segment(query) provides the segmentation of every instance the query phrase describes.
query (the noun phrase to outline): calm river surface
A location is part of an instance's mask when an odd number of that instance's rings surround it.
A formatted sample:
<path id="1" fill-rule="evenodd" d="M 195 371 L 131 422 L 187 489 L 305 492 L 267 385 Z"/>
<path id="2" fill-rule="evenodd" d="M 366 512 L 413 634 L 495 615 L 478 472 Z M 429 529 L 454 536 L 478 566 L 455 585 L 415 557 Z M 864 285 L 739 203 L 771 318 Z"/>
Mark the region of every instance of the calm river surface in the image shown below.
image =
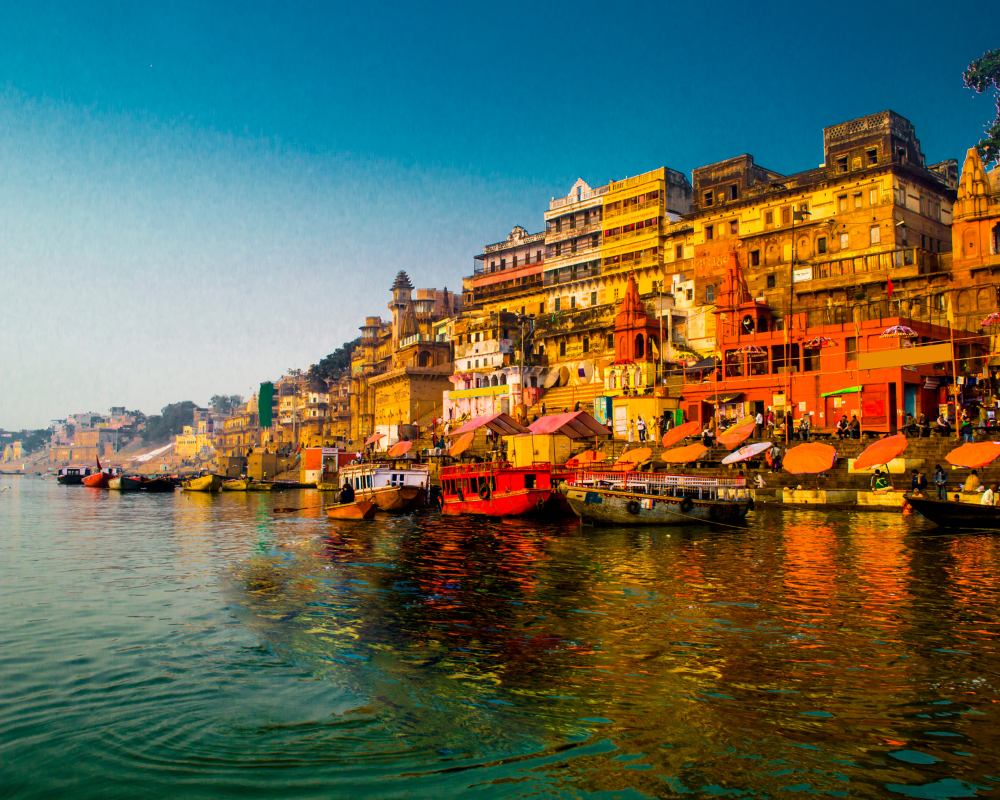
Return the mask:
<path id="1" fill-rule="evenodd" d="M 575 797 L 625 798 L 715 795 L 943 798 L 1000 795 L 1000 537 L 940 535 L 920 518 L 870 514 L 758 511 L 744 532 L 700 528 L 628 530 L 420 516 L 334 523 L 319 515 L 319 494 L 126 495 L 3 475 L 0 511 L 0 794 L 3 798 L 216 797 L 298 798 Z M 303 513 L 275 516 L 272 506 L 310 507 Z"/>

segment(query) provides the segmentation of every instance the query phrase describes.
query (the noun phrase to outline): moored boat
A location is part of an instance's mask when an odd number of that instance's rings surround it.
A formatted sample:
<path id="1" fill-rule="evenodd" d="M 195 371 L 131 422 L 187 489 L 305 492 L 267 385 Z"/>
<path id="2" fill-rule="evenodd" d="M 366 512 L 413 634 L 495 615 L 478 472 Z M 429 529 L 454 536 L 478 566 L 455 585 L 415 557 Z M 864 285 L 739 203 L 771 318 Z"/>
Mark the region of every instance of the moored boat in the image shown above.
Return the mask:
<path id="1" fill-rule="evenodd" d="M 230 479 L 223 481 L 221 488 L 222 491 L 233 492 L 247 492 L 248 482 L 244 479 Z"/>
<path id="2" fill-rule="evenodd" d="M 559 513 L 564 507 L 561 496 L 556 490 L 560 482 L 570 479 L 574 473 L 563 466 L 547 464 L 516 467 L 505 461 L 453 465 L 441 470 L 441 512 L 446 515 L 470 514 L 505 517 L 532 514 Z"/>
<path id="3" fill-rule="evenodd" d="M 246 491 L 251 492 L 270 492 L 274 490 L 274 484 L 270 482 L 264 482 L 253 480 L 247 480 Z"/>
<path id="4" fill-rule="evenodd" d="M 168 478 L 162 477 L 148 478 L 143 479 L 141 487 L 144 491 L 155 493 L 172 492 L 176 489 L 176 484 Z"/>
<path id="5" fill-rule="evenodd" d="M 329 518 L 336 519 L 367 520 L 375 516 L 377 508 L 374 502 L 367 500 L 359 500 L 352 502 L 327 506 L 325 510 Z"/>
<path id="6" fill-rule="evenodd" d="M 583 472 L 576 473 L 572 482 L 560 487 L 567 502 L 577 516 L 590 523 L 614 525 L 689 525 L 704 522 L 734 523 L 744 519 L 754 504 L 744 478 L 729 478 L 638 472 Z"/>
<path id="7" fill-rule="evenodd" d="M 211 474 L 185 481 L 182 486 L 182 491 L 195 492 L 208 492 L 215 493 L 220 491 L 222 480 L 218 475 Z"/>
<path id="8" fill-rule="evenodd" d="M 905 499 L 914 509 L 941 528 L 961 530 L 993 530 L 1000 531 L 1000 506 L 984 506 L 977 503 L 951 502 L 912 496 L 906 493 Z"/>
<path id="9" fill-rule="evenodd" d="M 339 471 L 342 483 L 350 484 L 358 497 L 373 501 L 380 510 L 390 512 L 402 512 L 422 507 L 427 504 L 430 481 L 429 466 L 418 464 L 397 465 L 378 463 L 363 463 L 346 466 Z"/>
<path id="10" fill-rule="evenodd" d="M 122 486 L 121 486 L 123 478 L 121 477 L 116 477 L 109 480 L 107 489 L 117 491 L 122 490 Z"/>
<path id="11" fill-rule="evenodd" d="M 138 491 L 144 488 L 145 481 L 143 477 L 138 475 L 133 475 L 129 476 L 122 476 L 120 483 L 120 487 L 122 491 Z"/>
<path id="12" fill-rule="evenodd" d="M 64 467 L 59 470 L 57 478 L 57 482 L 63 485 L 82 485 L 84 478 L 90 475 L 92 471 L 89 467 Z"/>

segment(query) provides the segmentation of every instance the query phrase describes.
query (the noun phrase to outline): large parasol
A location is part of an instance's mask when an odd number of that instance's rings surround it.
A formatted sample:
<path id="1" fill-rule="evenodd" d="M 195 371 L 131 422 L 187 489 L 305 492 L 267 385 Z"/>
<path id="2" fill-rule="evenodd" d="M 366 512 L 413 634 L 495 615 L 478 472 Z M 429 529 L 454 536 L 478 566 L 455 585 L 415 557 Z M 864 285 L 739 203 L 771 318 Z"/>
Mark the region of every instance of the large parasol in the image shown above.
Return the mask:
<path id="1" fill-rule="evenodd" d="M 804 348 L 815 349 L 828 348 L 836 345 L 836 342 L 831 338 L 823 336 L 817 336 L 804 343 Z"/>
<path id="2" fill-rule="evenodd" d="M 449 455 L 453 457 L 458 457 L 467 450 L 472 443 L 475 435 L 475 431 L 469 431 L 464 434 L 456 441 L 452 445 L 449 451 Z"/>
<path id="3" fill-rule="evenodd" d="M 765 452 L 773 446 L 771 442 L 761 442 L 741 447 L 722 459 L 721 464 L 731 464 L 747 460 Z"/>
<path id="4" fill-rule="evenodd" d="M 718 437 L 719 443 L 723 446 L 730 449 L 737 447 L 743 443 L 749 437 L 753 431 L 755 426 L 755 418 L 749 415 L 746 419 L 727 430 Z"/>
<path id="5" fill-rule="evenodd" d="M 980 322 L 980 327 L 992 327 L 1000 324 L 1000 312 L 993 312 Z"/>
<path id="6" fill-rule="evenodd" d="M 855 461 L 853 466 L 855 470 L 868 469 L 881 465 L 885 465 L 898 456 L 907 448 L 908 442 L 904 434 L 899 434 L 878 441 L 866 448 Z"/>
<path id="7" fill-rule="evenodd" d="M 410 451 L 413 445 L 413 441 L 399 441 L 388 451 L 388 456 L 391 458 L 400 458 Z"/>
<path id="8" fill-rule="evenodd" d="M 669 450 L 661 454 L 660 459 L 667 463 L 687 463 L 698 460 L 704 457 L 708 450 L 703 444 L 697 443 Z"/>
<path id="9" fill-rule="evenodd" d="M 765 348 L 752 344 L 748 344 L 742 346 L 735 351 L 738 353 L 753 356 L 766 356 L 767 352 Z"/>
<path id="10" fill-rule="evenodd" d="M 662 439 L 662 446 L 666 448 L 671 446 L 690 436 L 697 435 L 701 429 L 700 423 L 695 420 L 676 427 L 666 432 Z"/>
<path id="11" fill-rule="evenodd" d="M 979 468 L 987 466 L 1000 456 L 1000 442 L 981 442 L 979 443 L 967 443 L 957 448 L 946 455 L 946 460 L 954 466 L 970 468 Z"/>
<path id="12" fill-rule="evenodd" d="M 386 435 L 382 433 L 374 433 L 369 437 L 365 440 L 364 445 L 366 446 L 377 442 L 386 437 Z"/>
<path id="13" fill-rule="evenodd" d="M 906 326 L 900 325 L 896 325 L 887 329 L 880 334 L 880 338 L 914 339 L 920 336 L 914 330 Z"/>
<path id="14" fill-rule="evenodd" d="M 805 443 L 787 450 L 782 465 L 784 470 L 792 474 L 816 474 L 827 471 L 833 467 L 837 457 L 837 451 L 832 446 L 820 443 Z"/>
<path id="15" fill-rule="evenodd" d="M 602 462 L 606 459 L 606 454 L 595 450 L 588 450 L 582 452 L 571 458 L 566 462 L 566 466 L 572 468 L 587 468 Z"/>
<path id="16" fill-rule="evenodd" d="M 615 461 L 616 466 L 634 466 L 643 462 L 649 459 L 652 453 L 651 448 L 636 448 L 631 450 L 627 450 Z"/>

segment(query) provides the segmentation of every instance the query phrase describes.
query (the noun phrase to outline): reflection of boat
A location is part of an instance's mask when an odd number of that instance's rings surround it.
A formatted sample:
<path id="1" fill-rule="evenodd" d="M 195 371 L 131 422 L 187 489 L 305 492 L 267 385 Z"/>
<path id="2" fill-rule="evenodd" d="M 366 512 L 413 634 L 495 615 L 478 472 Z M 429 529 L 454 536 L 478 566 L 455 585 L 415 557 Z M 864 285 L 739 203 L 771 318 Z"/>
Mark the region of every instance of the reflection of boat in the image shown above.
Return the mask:
<path id="1" fill-rule="evenodd" d="M 345 519 L 364 520 L 371 519 L 376 514 L 376 506 L 374 502 L 362 500 L 353 502 L 329 506 L 325 509 L 328 517 L 335 519 Z"/>
<path id="2" fill-rule="evenodd" d="M 246 492 L 248 485 L 246 479 L 231 479 L 223 481 L 221 488 L 223 491 L 231 491 L 236 492 L 241 491 Z"/>
<path id="3" fill-rule="evenodd" d="M 222 481 L 221 477 L 213 474 L 195 478 L 185 481 L 182 486 L 182 491 L 195 492 L 219 492 L 221 487 Z"/>
<path id="4" fill-rule="evenodd" d="M 523 467 L 513 467 L 509 462 L 492 462 L 463 464 L 446 467 L 441 471 L 442 513 L 448 515 L 472 514 L 494 516 L 515 516 L 556 510 L 565 507 L 556 489 L 560 481 L 568 480 L 573 473 L 563 466 L 540 464 Z"/>
<path id="5" fill-rule="evenodd" d="M 371 500 L 383 511 L 405 511 L 426 505 L 430 482 L 428 465 L 408 464 L 404 467 L 387 464 L 367 464 L 351 464 L 339 470 L 342 482 L 350 483 L 358 496 Z"/>
<path id="6" fill-rule="evenodd" d="M 904 495 L 907 502 L 924 516 L 942 528 L 1000 530 L 1000 507 L 960 502 L 951 502 Z"/>
<path id="7" fill-rule="evenodd" d="M 574 512 L 583 519 L 591 523 L 621 525 L 680 525 L 714 521 L 736 522 L 743 519 L 752 507 L 753 503 L 744 478 L 724 478 L 639 472 L 624 473 L 606 472 L 579 472 L 574 478 L 573 485 L 562 487 L 566 500 Z"/>

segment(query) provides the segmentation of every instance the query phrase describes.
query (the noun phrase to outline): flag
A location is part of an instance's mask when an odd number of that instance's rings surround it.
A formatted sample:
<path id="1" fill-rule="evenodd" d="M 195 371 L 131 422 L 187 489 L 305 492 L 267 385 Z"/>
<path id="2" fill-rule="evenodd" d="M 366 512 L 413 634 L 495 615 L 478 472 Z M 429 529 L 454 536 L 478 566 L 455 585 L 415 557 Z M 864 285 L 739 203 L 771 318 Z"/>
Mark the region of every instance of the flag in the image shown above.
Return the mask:
<path id="1" fill-rule="evenodd" d="M 891 300 L 894 288 L 890 277 L 887 284 L 887 294 L 889 299 Z"/>

